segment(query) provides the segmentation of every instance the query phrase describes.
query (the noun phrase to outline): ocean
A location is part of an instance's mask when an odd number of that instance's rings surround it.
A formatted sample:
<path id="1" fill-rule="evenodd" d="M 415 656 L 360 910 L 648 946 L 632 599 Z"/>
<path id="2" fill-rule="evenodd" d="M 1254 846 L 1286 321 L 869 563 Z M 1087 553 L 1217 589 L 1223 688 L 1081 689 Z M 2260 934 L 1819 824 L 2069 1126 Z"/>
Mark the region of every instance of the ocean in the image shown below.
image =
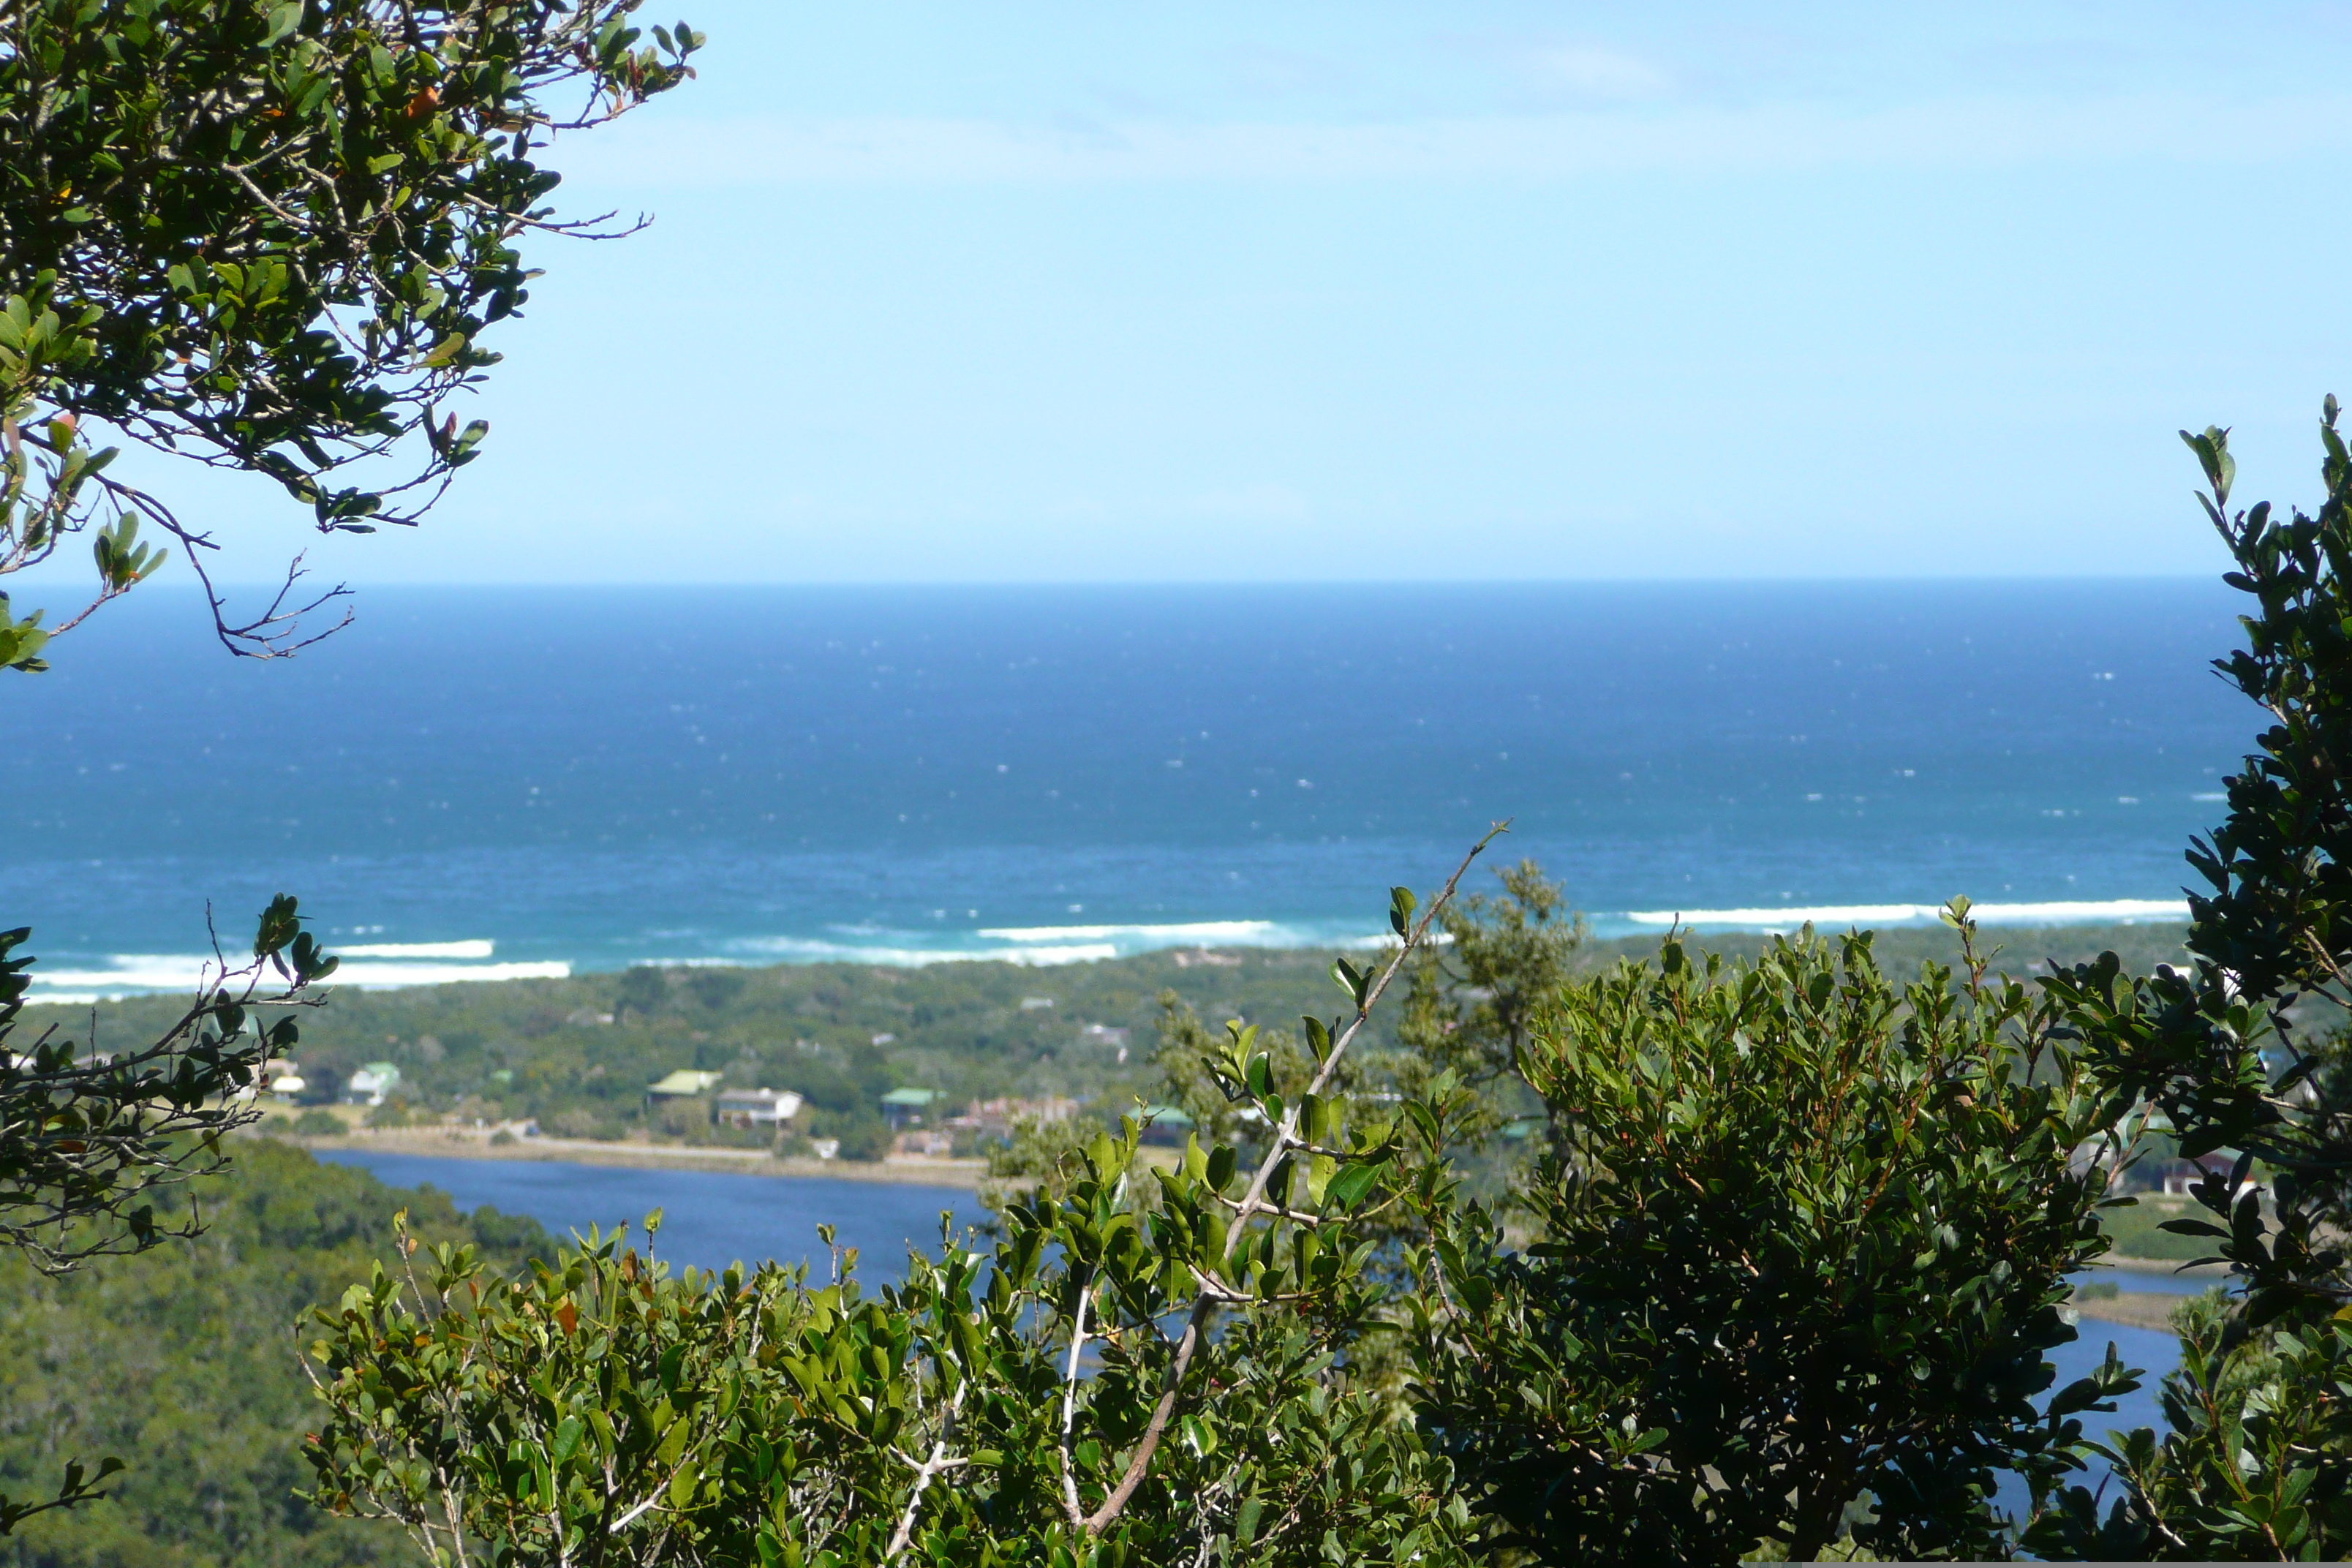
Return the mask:
<path id="1" fill-rule="evenodd" d="M 2235 596 L 2213 582 L 2106 582 L 1041 589 L 367 590 L 356 625 L 289 662 L 234 662 L 209 642 L 197 603 L 152 584 L 54 647 L 52 673 L 0 676 L 0 923 L 34 925 L 37 1000 L 181 987 L 194 977 L 210 909 L 232 946 L 272 892 L 295 891 L 354 984 L 386 985 L 610 969 L 634 963 L 1074 961 L 1182 943 L 1332 944 L 1374 936 L 1392 882 L 1433 887 L 1494 820 L 1513 823 L 1493 858 L 1538 859 L 1602 932 L 1916 921 L 1963 891 L 1992 920 L 2037 924 L 2180 917 L 2186 841 L 2218 820 L 2220 783 L 2252 741 L 2259 716 L 2208 668 L 2237 637 Z M 963 1194 L 725 1175 L 357 1156 L 394 1182 L 423 1181 L 567 1228 L 669 1209 L 664 1251 L 684 1263 L 811 1254 L 818 1217 L 836 1219 L 881 1279 Z M 2178 1359 L 2169 1336 L 2090 1321 L 2057 1356 L 2062 1382 L 2088 1370 L 2111 1340 L 2156 1375 Z M 2095 1427 L 2156 1422 L 2151 1385 Z"/>
<path id="2" fill-rule="evenodd" d="M 206 909 L 233 942 L 274 891 L 294 891 L 355 984 L 396 984 L 673 963 L 1076 961 L 1181 943 L 1328 944 L 1374 936 L 1391 882 L 1431 888 L 1492 821 L 1512 822 L 1493 859 L 1538 858 L 1605 935 L 1663 928 L 1916 920 L 1957 892 L 2017 924 L 2179 917 L 2187 838 L 2218 821 L 2220 781 L 2251 742 L 2258 715 L 2208 668 L 2237 637 L 2235 595 L 2210 581 L 2123 581 L 1455 586 L 364 590 L 356 624 L 290 661 L 236 662 L 215 647 L 191 595 L 151 584 L 52 647 L 51 673 L 1 676 L 0 856 L 7 923 L 35 926 L 37 998 L 184 985 L 205 948 Z"/>

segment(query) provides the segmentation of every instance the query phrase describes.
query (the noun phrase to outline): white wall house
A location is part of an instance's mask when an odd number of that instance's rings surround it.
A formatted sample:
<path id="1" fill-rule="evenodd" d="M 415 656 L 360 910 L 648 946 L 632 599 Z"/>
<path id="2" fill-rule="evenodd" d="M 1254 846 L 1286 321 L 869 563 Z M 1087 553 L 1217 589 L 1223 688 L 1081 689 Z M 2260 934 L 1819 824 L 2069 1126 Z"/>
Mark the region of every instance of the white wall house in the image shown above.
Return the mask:
<path id="1" fill-rule="evenodd" d="M 401 1075 L 398 1067 L 389 1062 L 373 1062 L 355 1070 L 347 1080 L 343 1098 L 347 1103 L 374 1106 L 383 1104 L 388 1093 L 400 1082 Z"/>
<path id="2" fill-rule="evenodd" d="M 747 1130 L 775 1129 L 793 1119 L 803 1103 L 803 1097 L 795 1092 L 761 1088 L 721 1091 L 717 1100 L 716 1115 L 719 1123 Z"/>

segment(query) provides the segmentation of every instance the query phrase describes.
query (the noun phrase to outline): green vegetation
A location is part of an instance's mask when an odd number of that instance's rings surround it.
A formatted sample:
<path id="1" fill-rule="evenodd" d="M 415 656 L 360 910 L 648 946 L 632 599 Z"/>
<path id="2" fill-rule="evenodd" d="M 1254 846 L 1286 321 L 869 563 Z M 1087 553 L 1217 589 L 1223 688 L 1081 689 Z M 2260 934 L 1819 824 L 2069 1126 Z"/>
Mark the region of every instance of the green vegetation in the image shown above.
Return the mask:
<path id="1" fill-rule="evenodd" d="M 2185 1333 L 2183 1364 L 2162 1387 L 2168 1432 L 2137 1431 L 2112 1452 L 2129 1484 L 2105 1519 L 2078 1489 L 2031 1540 L 2051 1552 L 2097 1557 L 2343 1559 L 2352 1543 L 2352 1041 L 2342 1026 L 2352 992 L 2352 782 L 2340 763 L 2352 747 L 2352 465 L 2331 395 L 2321 417 L 2323 507 L 2281 520 L 2267 502 L 2231 512 L 2235 470 L 2226 431 L 2182 432 L 2208 481 L 2200 500 L 2237 563 L 2226 580 L 2251 598 L 2246 646 L 2215 668 L 2269 716 L 2255 753 L 2227 782 L 2228 818 L 2188 856 L 2208 889 L 2191 900 L 2190 962 L 2135 979 L 2110 958 L 2049 979 L 2094 1070 L 2163 1113 L 2186 1157 L 2236 1153 L 2191 1189 L 2202 1214 L 2162 1223 L 2230 1265 L 2248 1290 L 2243 1305 L 2209 1311 Z M 2270 1204 L 2250 1178 L 2268 1175 Z"/>
<path id="2" fill-rule="evenodd" d="M 49 1565 L 155 1564 L 160 1568 L 208 1568 L 229 1564 L 338 1565 L 411 1560 L 397 1532 L 329 1517 L 293 1496 L 308 1476 L 301 1438 L 318 1426 L 320 1411 L 296 1363 L 297 1320 L 393 1254 L 393 1215 L 405 1208 L 411 1233 L 429 1243 L 471 1243 L 492 1275 L 511 1274 L 526 1257 L 553 1257 L 554 1246 L 533 1221 L 492 1213 L 459 1215 L 445 1194 L 392 1190 L 360 1170 L 319 1163 L 303 1151 L 267 1139 L 239 1140 L 233 1166 L 205 1183 L 207 1226 L 202 1237 L 162 1244 L 134 1258 L 109 1259 L 64 1279 L 47 1279 L 23 1254 L 0 1255 L 0 1486 L 37 1487 L 71 1455 L 122 1454 L 131 1465 L 107 1483 L 108 1500 L 27 1521 L 0 1549 L 0 1562 Z"/>
<path id="3" fill-rule="evenodd" d="M 646 47 L 625 20 L 637 0 L 383 6 L 350 0 L 20 0 L 0 9 L 0 411 L 8 435 L 0 466 L 0 576 L 41 562 L 74 534 L 93 529 L 99 582 L 86 615 L 163 565 L 164 554 L 136 538 L 142 521 L 160 525 L 211 591 L 204 554 L 215 542 L 161 498 L 116 479 L 92 433 L 110 429 L 160 452 L 270 478 L 327 532 L 416 521 L 488 433 L 444 408 L 498 360 L 484 334 L 523 305 L 531 276 L 514 243 L 524 234 L 584 232 L 543 205 L 558 177 L 537 162 L 558 132 L 596 126 L 685 80 L 699 34 L 658 27 Z M 232 651 L 268 657 L 302 645 L 299 611 L 283 593 L 256 619 L 237 622 L 211 594 L 216 632 Z M 0 610 L 0 667 L 36 670 L 55 628 Z"/>
<path id="4" fill-rule="evenodd" d="M 2195 1215 L 2199 1207 L 2192 1198 L 2138 1194 L 2131 1205 L 2104 1211 L 2100 1220 L 2116 1252 L 2125 1257 L 2172 1262 L 2188 1262 L 2212 1255 L 2206 1239 L 2164 1228 L 2169 1223 Z"/>
<path id="5" fill-rule="evenodd" d="M 1942 1553 L 2001 1547 L 1988 1496 L 1997 1468 L 2027 1469 L 2040 1489 L 2081 1461 L 2081 1415 L 2129 1381 L 2115 1363 L 2035 1415 L 2068 1271 L 2096 1256 L 2105 1169 L 2073 1157 L 2112 1128 L 2119 1109 L 2047 1056 L 2049 1015 L 2021 987 L 1929 972 L 1901 994 L 1879 979 L 1865 942 L 1773 944 L 1759 965 L 1690 970 L 1677 950 L 1570 988 L 1516 1033 L 1496 1026 L 1519 1087 L 1551 1107 L 1552 1149 L 1530 1196 L 1539 1238 L 1522 1251 L 1457 1190 L 1454 1151 L 1494 1136 L 1498 1121 L 1447 1061 L 1377 1048 L 1367 1025 L 1382 993 L 1417 963 L 1453 888 L 1418 921 L 1398 889 L 1391 919 L 1408 941 L 1375 973 L 1336 963 L 1349 1010 L 1282 1036 L 1236 1023 L 1217 1041 L 1174 1005 L 1159 1057 L 1202 1128 L 1172 1166 L 1147 1163 L 1132 1120 L 1062 1152 L 984 1255 L 954 1238 L 880 1299 L 780 1272 L 673 1281 L 612 1241 L 568 1251 L 561 1274 L 484 1292 L 462 1256 L 438 1255 L 416 1282 L 384 1274 L 321 1314 L 317 1360 L 334 1418 L 316 1459 L 322 1500 L 446 1549 L 457 1530 L 522 1562 L 561 1562 L 570 1540 L 601 1540 L 614 1562 L 1467 1562 L 1532 1548 L 1536 1561 L 1734 1557 L 1768 1542 L 1810 1550 L 1840 1536 Z M 1523 867 L 1499 899 L 1466 915 L 1486 949 L 1562 956 L 1561 942 L 1526 940 L 1551 894 Z M 1461 973 L 1419 972 L 1425 1015 L 1488 1007 L 1473 955 Z M 1374 1088 L 1376 1071 L 1422 1080 L 1411 1097 Z M 1504 1439 L 1535 1423 L 1539 1454 Z"/>
<path id="6" fill-rule="evenodd" d="M 300 1063 L 310 1100 L 333 1100 L 361 1065 L 387 1058 L 402 1072 L 394 1097 L 418 1117 L 536 1121 L 550 1134 L 721 1142 L 703 1101 L 688 1108 L 668 1128 L 646 1108 L 646 1086 L 681 1067 L 723 1072 L 722 1087 L 792 1089 L 809 1100 L 807 1133 L 828 1138 L 900 1085 L 939 1089 L 950 1114 L 976 1099 L 1075 1097 L 1099 1119 L 1167 1097 L 1166 1064 L 1153 1053 L 1168 1001 L 1200 1019 L 1279 1024 L 1324 1006 L 1331 952 L 1234 949 L 1208 954 L 1164 952 L 1047 970 L 976 962 L 911 970 L 840 963 L 750 969 L 635 969 L 620 973 L 374 993 L 337 991 L 332 1006 L 304 1017 Z M 1984 941 L 2022 976 L 2120 948 L 2153 963 L 2181 959 L 2178 926 L 1986 931 Z M 1427 1000 L 1408 1000 L 1402 1010 L 1369 1024 L 1365 1051 L 1399 1071 L 1398 1046 L 1485 1039 L 1476 1006 L 1465 1004 L 1454 1031 L 1443 1030 Z M 1954 933 L 1934 926 L 1880 931 L 1874 948 L 1890 973 L 1960 961 Z M 146 997 L 96 1007 L 96 1039 L 107 1049 L 155 1030 L 173 1004 Z M 1569 943 L 1556 957 L 1562 977 L 1590 977 L 1622 959 L 1654 956 L 1658 937 Z M 1451 949 L 1489 967 L 1515 961 L 1478 947 L 1477 924 L 1454 921 Z M 1691 943 L 1729 958 L 1760 954 L 1769 939 L 1725 933 Z M 92 1009 L 30 1010 L 28 1014 L 88 1029 Z M 1466 995 L 1492 974 L 1464 971 L 1454 989 Z M 321 1121 L 305 1121 L 304 1135 L 333 1135 Z M 1415 969 L 1413 984 L 1424 991 L 1437 981 Z M 1492 907 L 1499 919 L 1510 903 L 1506 888 Z M 1470 1063 L 1442 1058 L 1474 1078 Z"/>
<path id="7" fill-rule="evenodd" d="M 2082 1411 L 2127 1384 L 2117 1363 L 2037 1413 L 2031 1398 L 2049 1386 L 2045 1352 L 2076 1336 L 2060 1318 L 2067 1276 L 2105 1250 L 2091 1219 L 2122 1150 L 2114 1130 L 2125 1107 L 2055 1046 L 2056 1010 L 2020 985 L 1928 970 L 1906 987 L 1883 977 L 1867 938 L 1779 943 L 1753 965 L 1696 964 L 1677 946 L 1565 992 L 1509 1053 L 1507 1068 L 1545 1107 L 1549 1146 L 1513 1202 L 1528 1238 L 1514 1247 L 1488 1210 L 1431 1181 L 1415 1192 L 1430 1239 L 1411 1305 L 1417 1414 L 1455 1463 L 1497 1542 L 1545 1563 L 1729 1562 L 1769 1540 L 1807 1562 L 1842 1540 L 1900 1558 L 2004 1555 L 2009 1527 L 1990 1502 L 2000 1470 L 2026 1473 L 2039 1495 L 2077 1462 Z"/>
<path id="8" fill-rule="evenodd" d="M 984 1255 L 951 1237 L 898 1289 L 863 1300 L 849 1280 L 811 1290 L 796 1273 L 670 1280 L 612 1242 L 572 1248 L 561 1273 L 505 1289 L 480 1289 L 470 1259 L 443 1249 L 416 1283 L 382 1273 L 320 1314 L 317 1361 L 333 1417 L 314 1454 L 322 1501 L 361 1516 L 397 1519 L 429 1551 L 474 1538 L 502 1561 L 569 1562 L 573 1541 L 593 1541 L 605 1561 L 858 1563 L 1465 1562 L 1478 1526 L 1449 1491 L 1447 1468 L 1367 1389 L 1349 1387 L 1340 1361 L 1381 1305 L 1348 1230 L 1399 1155 L 1400 1123 L 1338 1091 L 1338 1072 L 1372 1005 L 1431 928 L 1401 888 L 1391 904 L 1401 947 L 1378 974 L 1339 964 L 1353 1022 L 1307 1025 L 1308 1060 L 1277 1065 L 1240 1026 L 1204 1066 L 1227 1096 L 1258 1114 L 1262 1144 L 1245 1166 L 1234 1146 L 1191 1144 L 1176 1170 L 1149 1172 L 1131 1120 L 1070 1156 L 1055 1188 L 1003 1210 L 1003 1237 Z"/>
<path id="9" fill-rule="evenodd" d="M 204 585 L 216 636 L 232 653 L 278 658 L 317 639 L 301 618 L 344 593 L 298 594 L 299 557 L 280 591 L 248 619 L 229 613 L 205 564 L 218 543 L 204 524 L 114 475 L 106 437 L 274 480 L 327 533 L 417 521 L 488 432 L 441 407 L 498 359 L 478 340 L 527 299 L 518 237 L 532 232 L 582 232 L 542 205 L 558 178 L 536 162 L 557 132 L 595 126 L 682 82 L 698 34 L 657 27 L 648 47 L 625 22 L 637 0 L 380 6 L 363 0 L 11 0 L 0 15 L 0 579 L 50 559 L 69 538 L 88 534 L 97 583 L 61 625 L 0 597 L 0 671 L 41 672 L 55 638 L 155 573 L 175 545 Z M 0 930 L 0 1247 L 10 1262 L 61 1276 L 94 1257 L 136 1253 L 203 1229 L 199 1207 L 161 1219 L 149 1194 L 221 1168 L 221 1135 L 252 1120 L 258 1079 L 297 1037 L 291 1009 L 332 969 L 282 895 L 263 914 L 248 963 L 222 959 L 190 1002 L 154 1015 L 144 1036 L 97 1042 L 19 1016 L 28 930 Z M 69 1462 L 43 1502 L 0 1497 L 0 1537 L 39 1513 L 85 1501 L 117 1462 Z"/>

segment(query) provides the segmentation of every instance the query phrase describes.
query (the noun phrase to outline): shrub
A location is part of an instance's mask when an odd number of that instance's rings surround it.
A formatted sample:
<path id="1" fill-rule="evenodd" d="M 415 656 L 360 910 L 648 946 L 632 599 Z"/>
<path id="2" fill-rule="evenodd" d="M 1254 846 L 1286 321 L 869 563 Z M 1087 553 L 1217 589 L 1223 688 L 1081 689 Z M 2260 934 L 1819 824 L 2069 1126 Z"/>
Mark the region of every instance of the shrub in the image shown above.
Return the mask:
<path id="1" fill-rule="evenodd" d="M 341 1137 L 349 1130 L 342 1119 L 324 1110 L 309 1110 L 292 1122 L 292 1131 L 305 1137 Z"/>
<path id="2" fill-rule="evenodd" d="M 838 1158 L 865 1163 L 879 1162 L 890 1153 L 894 1135 L 878 1113 L 862 1105 L 847 1110 L 816 1110 L 810 1115 L 807 1136 L 811 1141 L 829 1139 L 839 1140 Z"/>
<path id="3" fill-rule="evenodd" d="M 526 1282 L 499 1283 L 460 1247 L 417 1252 L 411 1271 L 383 1270 L 320 1312 L 309 1356 L 329 1411 L 310 1453 L 319 1500 L 336 1511 L 398 1520 L 435 1560 L 466 1540 L 500 1563 L 570 1563 L 584 1539 L 604 1563 L 1065 1564 L 1392 1563 L 1467 1568 L 1480 1526 L 1451 1494 L 1447 1465 L 1379 1399 L 1349 1386 L 1342 1362 L 1381 1303 L 1350 1229 L 1397 1150 L 1390 1111 L 1330 1090 L 1336 1070 L 1381 992 L 1430 927 L 1425 917 L 1380 976 L 1337 965 L 1356 1013 L 1343 1030 L 1312 1026 L 1313 1069 L 1283 1073 L 1237 1025 L 1210 1067 L 1223 1092 L 1257 1111 L 1267 1148 L 1248 1166 L 1233 1144 L 1191 1145 L 1171 1172 L 1145 1165 L 1132 1119 L 1069 1154 L 1038 1196 L 1003 1210 L 1001 1237 L 985 1253 L 944 1226 L 938 1253 L 910 1258 L 904 1284 L 868 1299 L 845 1258 L 822 1287 L 796 1269 L 676 1276 L 614 1237 L 593 1235 Z M 1412 895 L 1397 890 L 1391 921 L 1405 934 Z"/>
<path id="4" fill-rule="evenodd" d="M 607 1142 L 618 1141 L 625 1136 L 625 1128 L 617 1118 L 588 1109 L 576 1107 L 558 1113 L 550 1120 L 549 1127 L 558 1136 L 578 1139 L 591 1139 Z"/>
<path id="5" fill-rule="evenodd" d="M 1806 933 L 1745 964 L 1696 966 L 1680 944 L 1567 991 L 1532 1023 L 1511 1057 L 1549 1112 L 1551 1140 L 1520 1196 L 1533 1236 L 1520 1247 L 1481 1204 L 1454 1205 L 1442 1164 L 1424 1174 L 1421 1289 L 1409 1298 L 1421 1419 L 1505 1544 L 1543 1562 L 1735 1561 L 1768 1541 L 1807 1561 L 1842 1539 L 1906 1557 L 2005 1555 L 2004 1523 L 1990 1506 L 2000 1470 L 2024 1470 L 2042 1490 L 2079 1461 L 2076 1412 L 2128 1385 L 2119 1365 L 2062 1394 L 2045 1417 L 2031 1403 L 2053 1380 L 2045 1352 L 2076 1335 L 2062 1318 L 2067 1276 L 2106 1248 L 2096 1225 L 2118 1108 L 2051 1045 L 2052 1015 L 2018 987 L 1929 968 L 1905 988 L 1881 976 L 1865 933 L 1831 944 Z M 2108 1161 L 2073 1158 L 2105 1142 Z"/>
<path id="6" fill-rule="evenodd" d="M 673 1098 L 661 1100 L 655 1109 L 654 1128 L 661 1135 L 698 1142 L 708 1142 L 713 1126 L 712 1101 L 703 1098 Z"/>

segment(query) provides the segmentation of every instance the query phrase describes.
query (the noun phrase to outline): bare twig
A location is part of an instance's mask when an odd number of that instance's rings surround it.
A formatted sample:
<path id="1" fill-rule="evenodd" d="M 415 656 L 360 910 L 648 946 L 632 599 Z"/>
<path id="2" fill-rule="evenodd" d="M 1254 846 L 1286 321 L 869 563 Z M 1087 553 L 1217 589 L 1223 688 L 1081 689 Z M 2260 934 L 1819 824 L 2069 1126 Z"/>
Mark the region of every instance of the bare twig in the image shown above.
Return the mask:
<path id="1" fill-rule="evenodd" d="M 961 1379 L 928 1460 L 918 1468 L 913 1488 L 900 1520 L 883 1557 L 886 1564 L 896 1560 L 910 1543 L 923 1494 L 937 1474 L 969 1464 L 968 1458 L 948 1457 L 948 1445 L 966 1391 L 971 1386 L 969 1377 Z"/>
<path id="2" fill-rule="evenodd" d="M 1219 1299 L 1210 1280 L 1204 1277 L 1171 1362 L 1161 1393 L 1121 1480 L 1107 1496 L 1101 1507 L 1083 1521 L 1085 1531 L 1095 1535 L 1115 1521 L 1141 1483 L 1177 1406 L 1189 1367 L 1205 1334 L 1208 1320 Z M 1362 997 L 1354 1018 L 1334 1042 L 1306 1092 L 1320 1095 L 1380 998 L 1457 890 L 1459 881 L 1484 849 L 1509 827 L 1498 822 L 1467 854 L 1444 884 L 1440 894 L 1405 934 L 1397 950 Z M 1236 1209 L 1236 1216 L 1228 1230 L 1220 1266 L 1231 1263 L 1250 1220 L 1265 1207 L 1265 1193 L 1276 1170 L 1298 1144 L 1297 1126 L 1304 1102 L 1304 1096 L 1288 1107 L 1266 1152 Z"/>
<path id="3" fill-rule="evenodd" d="M 1066 1371 L 1059 1448 L 1062 1487 L 1066 1511 L 1073 1524 L 1083 1526 L 1087 1516 L 1076 1488 L 1072 1451 L 1072 1436 L 1079 1366 L 1087 1337 L 1087 1321 L 1091 1294 L 1091 1280 L 1080 1282 Z"/>

